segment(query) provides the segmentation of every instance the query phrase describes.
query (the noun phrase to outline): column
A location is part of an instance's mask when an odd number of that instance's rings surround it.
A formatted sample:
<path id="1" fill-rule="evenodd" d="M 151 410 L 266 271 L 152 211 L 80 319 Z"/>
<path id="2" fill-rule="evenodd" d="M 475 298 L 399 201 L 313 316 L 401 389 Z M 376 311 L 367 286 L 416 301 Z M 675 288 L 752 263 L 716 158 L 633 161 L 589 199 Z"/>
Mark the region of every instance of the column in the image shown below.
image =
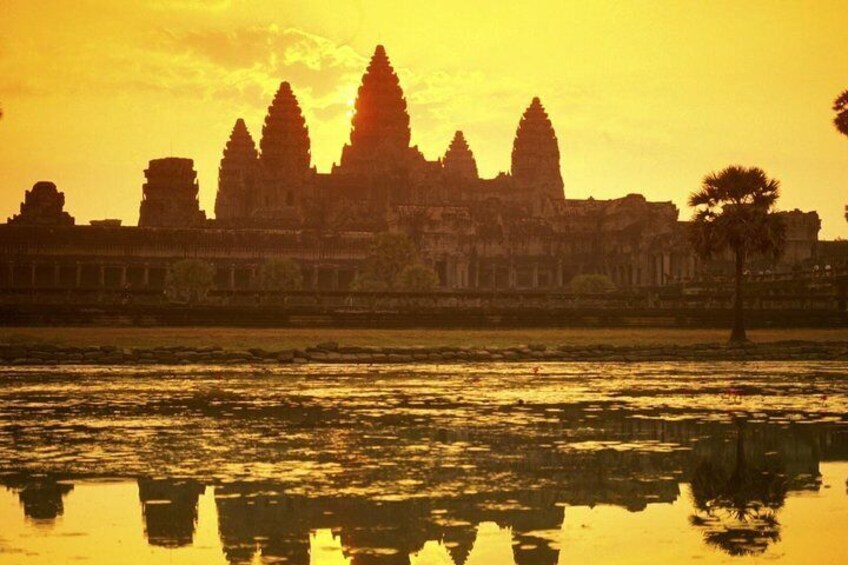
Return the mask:
<path id="1" fill-rule="evenodd" d="M 30 282 L 30 286 L 35 288 L 36 284 L 36 264 L 34 261 L 32 264 L 31 262 Z"/>
<path id="2" fill-rule="evenodd" d="M 149 287 L 150 277 L 150 271 L 149 264 L 145 262 L 143 269 L 143 283 L 145 287 Z"/>
<path id="3" fill-rule="evenodd" d="M 235 290 L 236 286 L 235 266 L 233 265 L 232 264 L 229 270 L 229 286 L 230 290 Z"/>
<path id="4" fill-rule="evenodd" d="M 105 268 L 103 264 L 98 265 L 99 277 L 98 284 L 99 288 L 101 288 L 105 287 Z"/>
<path id="5" fill-rule="evenodd" d="M 662 268 L 662 255 L 654 255 L 655 279 L 655 285 L 660 287 L 663 283 Z"/>
<path id="6" fill-rule="evenodd" d="M 539 287 L 539 277 L 538 264 L 534 262 L 532 272 L 532 283 L 533 289 L 538 289 Z"/>
<path id="7" fill-rule="evenodd" d="M 125 265 L 124 264 L 121 268 L 120 286 L 122 288 L 126 287 L 127 281 L 127 266 Z"/>
<path id="8" fill-rule="evenodd" d="M 80 263 L 78 262 L 76 263 L 75 276 L 75 287 L 78 288 L 81 286 L 82 271 L 82 267 Z"/>

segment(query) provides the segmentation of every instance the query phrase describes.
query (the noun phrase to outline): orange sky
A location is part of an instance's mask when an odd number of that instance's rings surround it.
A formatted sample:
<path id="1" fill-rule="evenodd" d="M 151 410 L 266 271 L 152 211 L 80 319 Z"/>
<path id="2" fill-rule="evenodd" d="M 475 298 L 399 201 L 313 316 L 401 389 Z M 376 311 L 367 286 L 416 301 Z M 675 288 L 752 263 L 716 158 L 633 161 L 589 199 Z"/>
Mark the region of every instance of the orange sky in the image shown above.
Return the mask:
<path id="1" fill-rule="evenodd" d="M 67 208 L 80 222 L 113 216 L 135 225 L 146 161 L 171 154 L 193 158 L 199 173 L 202 207 L 212 215 L 220 154 L 235 119 L 243 116 L 255 137 L 279 81 L 291 81 L 310 126 L 314 163 L 324 172 L 338 159 L 349 132 L 349 105 L 375 43 L 384 43 L 399 75 L 410 105 L 413 140 L 431 160 L 443 154 L 455 129 L 463 129 L 485 177 L 508 169 L 512 139 L 521 113 L 535 94 L 541 97 L 558 132 L 567 197 L 611 198 L 639 191 L 652 200 L 674 200 L 686 218 L 685 198 L 707 172 L 735 163 L 760 166 L 783 182 L 782 209 L 816 209 L 823 218 L 822 238 L 848 237 L 842 206 L 848 201 L 848 141 L 832 128 L 831 102 L 848 84 L 848 0 L 784 1 L 634 1 L 464 2 L 183 0 L 1 0 L 0 5 L 0 99 L 5 115 L 0 122 L 0 219 L 16 212 L 24 191 L 39 179 L 54 180 L 66 194 Z"/>

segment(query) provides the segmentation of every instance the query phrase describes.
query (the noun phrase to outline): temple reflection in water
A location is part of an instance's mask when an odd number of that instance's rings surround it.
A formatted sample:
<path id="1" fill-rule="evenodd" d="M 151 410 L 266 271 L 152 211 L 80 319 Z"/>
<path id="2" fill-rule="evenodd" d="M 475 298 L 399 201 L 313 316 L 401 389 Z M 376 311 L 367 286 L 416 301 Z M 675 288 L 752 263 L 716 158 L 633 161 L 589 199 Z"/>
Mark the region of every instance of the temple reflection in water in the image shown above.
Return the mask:
<path id="1" fill-rule="evenodd" d="M 570 506 L 616 505 L 637 513 L 654 504 L 673 503 L 683 495 L 680 484 L 691 484 L 690 527 L 702 533 L 704 542 L 730 555 L 759 554 L 781 539 L 781 509 L 788 494 L 820 489 L 820 461 L 848 460 L 848 435 L 840 426 L 814 425 L 777 426 L 737 419 L 731 423 L 622 418 L 610 413 L 595 424 L 596 446 L 590 449 L 559 449 L 554 445 L 500 445 L 498 449 L 476 451 L 460 469 L 440 468 L 437 461 L 422 475 L 428 478 L 410 495 L 344 492 L 344 485 L 327 485 L 318 496 L 290 488 L 284 481 L 206 481 L 196 478 L 137 478 L 141 516 L 148 545 L 172 548 L 185 547 L 194 543 L 199 498 L 213 488 L 218 534 L 226 560 L 231 563 L 315 563 L 315 547 L 337 544 L 337 552 L 353 565 L 409 564 L 428 542 L 437 543 L 456 565 L 465 564 L 486 524 L 497 524 L 496 532 L 511 537 L 512 558 L 517 565 L 558 564 L 560 549 L 550 542 L 550 533 L 561 530 Z M 72 482 L 57 475 L 19 473 L 3 477 L 3 484 L 18 495 L 24 516 L 44 526 L 62 517 L 65 499 L 73 490 Z M 401 460 L 385 460 L 387 482 L 406 464 Z M 466 440 L 445 430 L 435 430 L 436 440 L 448 443 Z M 642 444 L 633 449 L 623 449 L 627 442 Z"/>

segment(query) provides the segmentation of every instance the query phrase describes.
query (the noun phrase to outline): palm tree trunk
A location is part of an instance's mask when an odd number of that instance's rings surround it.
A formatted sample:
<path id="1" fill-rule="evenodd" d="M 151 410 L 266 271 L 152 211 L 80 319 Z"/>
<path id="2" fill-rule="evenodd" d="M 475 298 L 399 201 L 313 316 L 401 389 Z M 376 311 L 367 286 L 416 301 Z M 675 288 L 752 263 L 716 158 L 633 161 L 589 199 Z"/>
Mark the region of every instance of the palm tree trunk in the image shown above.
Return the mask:
<path id="1" fill-rule="evenodd" d="M 737 249 L 735 253 L 735 286 L 733 310 L 734 310 L 734 320 L 733 327 L 730 338 L 730 342 L 735 343 L 743 342 L 747 341 L 744 319 L 743 300 L 743 283 L 745 256 L 743 249 Z"/>

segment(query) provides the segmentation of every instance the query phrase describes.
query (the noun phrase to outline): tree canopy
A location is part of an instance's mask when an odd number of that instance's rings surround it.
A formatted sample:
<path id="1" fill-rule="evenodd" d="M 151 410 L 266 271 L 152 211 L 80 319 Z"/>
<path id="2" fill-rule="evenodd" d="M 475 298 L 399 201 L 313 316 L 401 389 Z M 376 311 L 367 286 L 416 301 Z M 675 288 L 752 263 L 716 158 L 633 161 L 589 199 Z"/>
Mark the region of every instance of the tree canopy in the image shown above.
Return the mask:
<path id="1" fill-rule="evenodd" d="M 431 291 L 437 288 L 439 284 L 439 279 L 436 273 L 431 268 L 419 263 L 407 265 L 399 274 L 395 283 L 396 290 L 412 292 L 426 292 Z"/>
<path id="2" fill-rule="evenodd" d="M 576 294 L 594 294 L 603 293 L 615 290 L 615 286 L 608 276 L 600 274 L 581 274 L 576 276 L 570 281 L 569 286 L 570 291 Z"/>
<path id="3" fill-rule="evenodd" d="M 774 207 L 779 197 L 779 181 L 768 178 L 763 170 L 755 167 L 749 168 L 735 165 L 708 175 L 704 178 L 700 190 L 690 195 L 689 205 L 696 209 L 690 236 L 695 250 L 702 258 L 710 258 L 725 251 L 741 252 L 745 256 L 755 253 L 776 259 L 782 253 L 785 243 L 785 226 L 781 219 L 774 214 Z"/>
<path id="4" fill-rule="evenodd" d="M 416 247 L 406 234 L 398 233 L 382 233 L 375 237 L 368 256 L 353 282 L 352 289 L 359 291 L 379 291 L 398 290 L 417 291 L 430 290 L 438 286 L 438 277 L 432 269 L 420 263 Z"/>
<path id="5" fill-rule="evenodd" d="M 298 263 L 291 259 L 269 259 L 264 262 L 260 268 L 259 277 L 259 281 L 262 289 L 268 291 L 275 291 L 282 292 L 298 290 L 302 287 L 303 279 L 301 269 Z"/>
<path id="6" fill-rule="evenodd" d="M 197 259 L 185 259 L 172 264 L 167 273 L 165 283 L 165 293 L 172 300 L 191 303 L 199 302 L 205 299 L 214 287 L 215 267 L 208 262 Z"/>
<path id="7" fill-rule="evenodd" d="M 834 124 L 837 130 L 843 135 L 848 136 L 848 90 L 845 90 L 834 102 L 833 109 L 836 113 L 834 120 Z"/>

